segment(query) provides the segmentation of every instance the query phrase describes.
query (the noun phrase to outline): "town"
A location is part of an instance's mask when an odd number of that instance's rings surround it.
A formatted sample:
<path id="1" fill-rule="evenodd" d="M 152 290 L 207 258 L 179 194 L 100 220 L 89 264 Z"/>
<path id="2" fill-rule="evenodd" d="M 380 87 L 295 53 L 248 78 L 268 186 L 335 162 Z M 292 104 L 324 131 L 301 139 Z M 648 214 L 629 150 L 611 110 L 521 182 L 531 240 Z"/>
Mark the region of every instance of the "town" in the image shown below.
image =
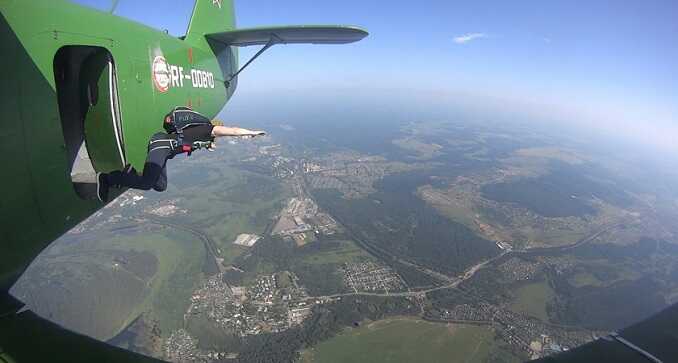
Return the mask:
<path id="1" fill-rule="evenodd" d="M 370 261 L 358 263 L 346 263 L 343 267 L 343 279 L 346 286 L 356 292 L 363 291 L 367 292 L 378 291 L 383 291 L 387 294 L 394 291 L 401 291 L 405 289 L 406 285 L 399 275 L 394 272 L 391 268 L 382 266 Z"/>
<path id="2" fill-rule="evenodd" d="M 460 304 L 451 309 L 445 309 L 427 312 L 426 319 L 458 323 L 489 325 L 494 327 L 500 337 L 514 348 L 526 353 L 533 359 L 547 356 L 588 342 L 594 339 L 591 332 L 580 329 L 567 329 L 546 324 L 537 319 L 488 303 L 482 302 L 475 304 Z"/>
<path id="3" fill-rule="evenodd" d="M 206 280 L 199 289 L 195 291 L 191 298 L 191 304 L 185 314 L 185 321 L 196 315 L 203 315 L 224 329 L 240 336 L 254 335 L 263 332 L 279 332 L 301 323 L 310 313 L 310 309 L 313 305 L 304 289 L 297 286 L 297 278 L 294 274 L 285 271 L 276 274 L 261 276 L 251 285 L 247 287 L 237 286 L 231 287 L 223 281 L 222 275 L 215 275 Z"/>
<path id="4" fill-rule="evenodd" d="M 217 274 L 210 277 L 192 294 L 190 305 L 184 315 L 185 324 L 192 319 L 204 318 L 229 334 L 242 337 L 264 333 L 277 333 L 302 324 L 311 314 L 313 306 L 322 302 L 309 297 L 304 288 L 298 285 L 298 279 L 292 272 L 284 271 L 274 274 L 261 276 L 249 286 L 230 286 L 223 280 L 223 274 Z M 171 361 L 211 361 L 227 357 L 227 352 L 206 352 L 197 348 L 196 341 L 186 330 L 182 329 L 172 333 L 165 343 L 165 358 Z"/>

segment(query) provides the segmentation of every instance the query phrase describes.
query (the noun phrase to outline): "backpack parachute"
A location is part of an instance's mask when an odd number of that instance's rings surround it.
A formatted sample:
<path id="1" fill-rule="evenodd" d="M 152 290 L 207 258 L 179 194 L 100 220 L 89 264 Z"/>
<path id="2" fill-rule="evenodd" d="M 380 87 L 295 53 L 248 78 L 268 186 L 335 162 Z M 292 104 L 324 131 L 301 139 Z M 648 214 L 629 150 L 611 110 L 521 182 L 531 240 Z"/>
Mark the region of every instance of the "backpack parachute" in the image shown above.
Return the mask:
<path id="1" fill-rule="evenodd" d="M 176 107 L 173 111 L 166 115 L 164 124 L 163 125 L 166 132 L 171 134 L 174 133 L 178 134 L 183 132 L 183 130 L 189 127 L 203 125 L 212 125 L 209 119 L 187 107 Z"/>
<path id="2" fill-rule="evenodd" d="M 201 114 L 192 110 L 191 108 L 181 106 L 176 108 L 166 115 L 163 124 L 165 131 L 169 134 L 176 134 L 176 142 L 175 153 L 182 153 L 186 152 L 190 154 L 194 150 L 202 148 L 210 148 L 213 138 L 206 140 L 202 140 L 191 143 L 184 142 L 184 138 L 183 131 L 190 127 L 205 125 L 212 125 L 209 119 Z"/>

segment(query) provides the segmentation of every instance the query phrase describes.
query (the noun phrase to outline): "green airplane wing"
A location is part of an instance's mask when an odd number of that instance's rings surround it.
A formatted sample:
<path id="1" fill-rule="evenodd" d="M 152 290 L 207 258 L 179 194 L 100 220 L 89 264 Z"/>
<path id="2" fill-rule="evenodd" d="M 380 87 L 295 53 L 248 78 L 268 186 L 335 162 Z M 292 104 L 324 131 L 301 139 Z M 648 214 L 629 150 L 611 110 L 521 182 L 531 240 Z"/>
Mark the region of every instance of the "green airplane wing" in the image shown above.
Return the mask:
<path id="1" fill-rule="evenodd" d="M 608 336 L 600 338 L 592 342 L 558 354 L 530 362 L 533 363 L 570 363 L 593 362 L 644 363 L 676 362 L 678 355 L 678 336 L 676 328 L 678 320 L 678 304 L 675 304 L 649 318 Z"/>
<path id="2" fill-rule="evenodd" d="M 72 362 L 130 363 L 162 363 L 162 361 L 148 357 L 122 349 L 80 334 L 69 331 L 54 323 L 47 321 L 29 310 L 20 313 L 7 315 L 0 318 L 0 363 L 49 362 Z"/>
<path id="3" fill-rule="evenodd" d="M 232 46 L 236 46 L 240 47 L 257 45 L 278 44 L 344 44 L 356 42 L 366 37 L 368 32 L 357 27 L 347 26 L 325 25 L 298 25 L 296 26 L 285 26 L 267 27 L 247 28 L 210 34 L 206 34 L 206 38 Z"/>

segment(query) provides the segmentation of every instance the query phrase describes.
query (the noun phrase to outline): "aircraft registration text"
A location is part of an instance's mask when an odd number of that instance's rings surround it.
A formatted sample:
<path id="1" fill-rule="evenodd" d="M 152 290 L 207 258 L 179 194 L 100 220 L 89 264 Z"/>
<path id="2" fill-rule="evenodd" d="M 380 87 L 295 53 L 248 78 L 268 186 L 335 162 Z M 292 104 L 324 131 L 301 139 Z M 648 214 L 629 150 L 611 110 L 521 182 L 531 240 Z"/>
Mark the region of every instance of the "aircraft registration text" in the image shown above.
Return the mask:
<path id="1" fill-rule="evenodd" d="M 152 63 L 152 72 L 154 85 L 158 91 L 162 93 L 166 92 L 172 87 L 183 87 L 188 84 L 194 88 L 215 88 L 214 76 L 212 72 L 196 69 L 187 70 L 183 67 L 169 64 L 163 56 L 156 56 Z"/>

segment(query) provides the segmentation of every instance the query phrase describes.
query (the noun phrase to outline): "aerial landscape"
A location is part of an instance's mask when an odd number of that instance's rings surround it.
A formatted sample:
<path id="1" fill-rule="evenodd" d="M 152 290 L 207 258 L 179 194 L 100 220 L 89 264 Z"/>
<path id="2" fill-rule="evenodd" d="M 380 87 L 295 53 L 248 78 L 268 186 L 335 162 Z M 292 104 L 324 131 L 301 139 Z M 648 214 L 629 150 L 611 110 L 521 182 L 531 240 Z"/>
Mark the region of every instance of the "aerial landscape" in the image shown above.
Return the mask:
<path id="1" fill-rule="evenodd" d="M 168 193 L 130 191 L 68 233 L 39 257 L 12 292 L 39 313 L 72 329 L 130 350 L 174 362 L 266 361 L 339 362 L 358 357 L 363 361 L 439 361 L 457 357 L 469 362 L 518 362 L 564 351 L 641 320 L 678 301 L 678 231 L 674 224 L 677 195 L 662 183 L 645 184 L 635 165 L 641 160 L 605 152 L 605 147 L 536 128 L 525 129 L 520 123 L 449 121 L 445 122 L 356 120 L 365 124 L 363 137 L 374 141 L 366 144 L 341 130 L 352 128 L 352 122 L 326 129 L 306 122 L 265 125 L 272 135 L 259 141 L 232 140 L 216 150 L 172 161 Z"/>
<path id="2" fill-rule="evenodd" d="M 678 64 L 676 1 L 639 1 L 431 1 L 193 0 L 154 2 L 97 0 L 0 1 L 0 61 L 6 70 L 2 88 L 3 121 L 2 240 L 0 248 L 0 363 L 60 362 L 281 363 L 467 363 L 672 362 L 678 354 Z"/>

